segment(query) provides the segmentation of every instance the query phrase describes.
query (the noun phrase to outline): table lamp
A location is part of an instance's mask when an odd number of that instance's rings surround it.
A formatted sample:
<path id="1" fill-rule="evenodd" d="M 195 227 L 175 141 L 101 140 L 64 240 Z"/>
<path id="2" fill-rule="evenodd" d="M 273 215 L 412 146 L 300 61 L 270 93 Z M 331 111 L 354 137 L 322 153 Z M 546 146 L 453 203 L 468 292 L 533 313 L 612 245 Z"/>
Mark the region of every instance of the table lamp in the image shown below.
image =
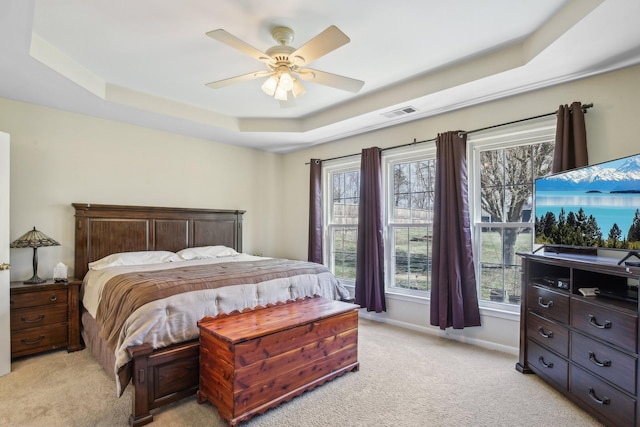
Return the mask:
<path id="1" fill-rule="evenodd" d="M 34 228 L 10 244 L 10 248 L 24 248 L 29 247 L 33 248 L 33 277 L 24 282 L 26 284 L 35 284 L 44 283 L 46 280 L 37 276 L 38 261 L 37 250 L 39 247 L 50 246 L 59 246 L 60 244 L 43 233 L 34 227 Z"/>

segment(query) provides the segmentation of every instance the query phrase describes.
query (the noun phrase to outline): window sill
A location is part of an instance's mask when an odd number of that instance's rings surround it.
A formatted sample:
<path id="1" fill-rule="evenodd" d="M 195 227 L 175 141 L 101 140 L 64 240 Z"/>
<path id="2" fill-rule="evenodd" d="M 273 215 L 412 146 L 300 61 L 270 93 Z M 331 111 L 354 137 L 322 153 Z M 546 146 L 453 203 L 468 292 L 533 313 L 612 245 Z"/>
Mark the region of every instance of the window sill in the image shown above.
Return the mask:
<path id="1" fill-rule="evenodd" d="M 480 301 L 480 315 L 485 316 L 520 322 L 520 306 L 484 301 Z M 390 300 L 403 301 L 414 303 L 422 304 L 426 306 L 430 305 L 430 297 L 421 292 L 421 295 L 415 294 L 410 291 L 405 291 L 401 292 L 390 290 L 385 291 L 385 297 Z M 351 285 L 345 285 L 353 296 L 355 292 L 355 286 Z"/>

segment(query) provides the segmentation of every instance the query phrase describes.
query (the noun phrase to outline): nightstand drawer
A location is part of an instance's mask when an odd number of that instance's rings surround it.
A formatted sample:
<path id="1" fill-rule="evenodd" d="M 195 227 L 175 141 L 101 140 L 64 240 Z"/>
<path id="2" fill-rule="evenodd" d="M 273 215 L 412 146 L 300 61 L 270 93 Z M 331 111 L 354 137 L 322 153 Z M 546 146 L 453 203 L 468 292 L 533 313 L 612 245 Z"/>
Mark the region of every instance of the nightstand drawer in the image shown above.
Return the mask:
<path id="1" fill-rule="evenodd" d="M 67 289 L 44 289 L 37 291 L 33 291 L 29 293 L 12 294 L 10 300 L 10 308 L 13 309 L 38 306 L 40 305 L 57 304 L 67 304 Z"/>
<path id="2" fill-rule="evenodd" d="M 12 357 L 21 356 L 66 346 L 68 341 L 68 325 L 66 323 L 49 326 L 44 326 L 40 328 L 26 330 L 12 333 L 11 338 L 11 351 Z"/>
<path id="3" fill-rule="evenodd" d="M 17 331 L 34 327 L 40 327 L 48 325 L 52 325 L 58 323 L 66 323 L 68 318 L 68 309 L 67 305 L 62 305 L 58 304 L 53 306 L 44 306 L 29 308 L 14 310 L 11 311 L 11 331 Z"/>
<path id="4" fill-rule="evenodd" d="M 66 282 L 56 283 L 52 279 L 40 284 L 26 284 L 22 282 L 10 282 L 11 359 L 59 348 L 66 347 L 69 352 L 83 349 L 80 338 L 79 303 L 79 288 L 82 282 L 73 278 Z"/>

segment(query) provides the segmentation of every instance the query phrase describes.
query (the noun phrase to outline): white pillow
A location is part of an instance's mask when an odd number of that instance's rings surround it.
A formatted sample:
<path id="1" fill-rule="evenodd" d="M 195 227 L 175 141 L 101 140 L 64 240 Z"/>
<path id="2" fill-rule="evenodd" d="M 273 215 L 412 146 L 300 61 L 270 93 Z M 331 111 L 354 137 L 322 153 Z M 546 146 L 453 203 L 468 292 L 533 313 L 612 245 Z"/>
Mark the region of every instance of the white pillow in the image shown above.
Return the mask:
<path id="1" fill-rule="evenodd" d="M 182 250 L 177 252 L 177 255 L 186 260 L 199 259 L 216 258 L 220 257 L 235 256 L 239 254 L 232 248 L 220 245 L 215 246 L 207 246 L 190 248 L 186 248 Z"/>
<path id="2" fill-rule="evenodd" d="M 154 264 L 177 261 L 183 261 L 176 253 L 168 251 L 140 251 L 138 252 L 127 252 L 111 254 L 101 259 L 88 264 L 90 270 L 100 270 L 109 267 L 119 266 L 140 265 Z"/>

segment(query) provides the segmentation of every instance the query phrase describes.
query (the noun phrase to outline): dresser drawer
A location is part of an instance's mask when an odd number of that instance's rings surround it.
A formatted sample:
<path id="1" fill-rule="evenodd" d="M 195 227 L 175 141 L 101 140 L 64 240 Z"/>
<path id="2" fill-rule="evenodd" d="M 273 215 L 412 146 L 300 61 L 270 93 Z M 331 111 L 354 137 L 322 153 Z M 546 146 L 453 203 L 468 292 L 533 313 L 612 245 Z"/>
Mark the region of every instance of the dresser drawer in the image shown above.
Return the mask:
<path id="1" fill-rule="evenodd" d="M 607 306 L 593 303 L 584 299 L 573 298 L 571 302 L 571 323 L 573 327 L 587 334 L 618 346 L 633 353 L 637 353 L 637 338 L 638 334 L 637 325 L 637 315 L 614 310 Z"/>
<path id="2" fill-rule="evenodd" d="M 636 359 L 631 356 L 576 332 L 572 332 L 571 337 L 571 359 L 590 371 L 611 382 L 617 385 L 630 393 L 635 394 L 637 372 L 636 369 Z"/>
<path id="3" fill-rule="evenodd" d="M 532 312 L 528 312 L 527 317 L 527 336 L 562 355 L 568 358 L 569 354 L 569 335 L 568 328 L 552 322 Z"/>
<path id="4" fill-rule="evenodd" d="M 562 389 L 568 389 L 568 361 L 555 354 L 530 339 L 527 344 L 528 345 L 527 354 L 528 354 L 529 368 L 547 381 L 553 382 L 556 386 Z"/>
<path id="5" fill-rule="evenodd" d="M 569 295 L 553 291 L 542 287 L 529 285 L 527 288 L 527 294 L 528 308 L 531 310 L 541 314 L 546 317 L 553 319 L 565 324 L 569 324 Z"/>
<path id="6" fill-rule="evenodd" d="M 608 385 L 591 374 L 572 364 L 570 371 L 571 393 L 582 401 L 587 405 L 610 420 L 612 425 L 621 426 L 629 426 L 634 425 L 636 400 Z"/>
<path id="7" fill-rule="evenodd" d="M 29 307 L 52 304 L 67 304 L 67 289 L 61 289 L 45 290 L 47 289 L 41 291 L 11 295 L 10 300 L 10 308 L 13 309 Z"/>
<path id="8" fill-rule="evenodd" d="M 39 327 L 47 325 L 52 325 L 58 323 L 66 323 L 68 318 L 68 306 L 58 304 L 51 306 L 42 306 L 15 310 L 11 310 L 11 331 L 17 331 L 34 327 Z"/>
<path id="9" fill-rule="evenodd" d="M 11 334 L 11 351 L 12 357 L 16 357 L 46 350 L 54 349 L 59 347 L 66 346 L 68 341 L 68 325 L 66 323 L 49 326 L 45 326 L 40 328 L 36 328 L 15 332 Z"/>

